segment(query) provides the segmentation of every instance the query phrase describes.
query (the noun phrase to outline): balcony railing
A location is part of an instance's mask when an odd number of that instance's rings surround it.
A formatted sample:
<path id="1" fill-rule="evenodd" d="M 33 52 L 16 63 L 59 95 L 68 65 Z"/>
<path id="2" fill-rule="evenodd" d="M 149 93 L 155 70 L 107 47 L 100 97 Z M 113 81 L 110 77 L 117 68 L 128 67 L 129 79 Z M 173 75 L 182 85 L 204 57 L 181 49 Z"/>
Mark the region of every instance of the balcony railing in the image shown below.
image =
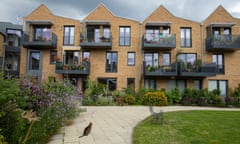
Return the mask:
<path id="1" fill-rule="evenodd" d="M 209 51 L 214 50 L 218 50 L 222 51 L 223 50 L 227 50 L 231 51 L 238 50 L 240 49 L 240 35 L 218 35 L 216 36 L 211 36 L 207 37 L 206 42 L 206 50 Z"/>
<path id="2" fill-rule="evenodd" d="M 56 68 L 55 72 L 59 74 L 67 74 L 82 75 L 88 75 L 90 72 L 90 63 L 88 62 L 84 62 L 81 64 L 77 64 L 65 65 L 61 62 L 56 62 Z"/>
<path id="3" fill-rule="evenodd" d="M 143 63 L 144 69 L 144 76 L 177 76 L 178 72 L 177 68 L 177 64 L 175 63 L 171 65 L 167 66 L 146 66 L 145 62 Z"/>
<path id="4" fill-rule="evenodd" d="M 57 36 L 53 33 L 49 34 L 51 35 L 50 37 L 38 36 L 36 39 L 34 34 L 30 35 L 28 33 L 24 33 L 23 38 L 22 45 L 25 47 L 35 49 L 40 49 L 38 48 L 42 49 L 46 48 L 47 49 L 53 49 L 57 48 Z"/>
<path id="5" fill-rule="evenodd" d="M 174 34 L 167 34 L 157 33 L 151 34 L 145 33 L 143 37 L 143 49 L 148 50 L 146 49 L 150 49 L 167 50 L 176 48 L 176 35 Z"/>
<path id="6" fill-rule="evenodd" d="M 184 63 L 180 62 L 178 63 L 179 67 L 179 72 L 180 76 L 193 77 L 203 77 L 216 76 L 217 72 L 217 65 L 213 63 L 211 64 L 202 64 L 198 66 L 197 66 L 193 64 L 189 63 L 186 66 Z"/>
<path id="7" fill-rule="evenodd" d="M 87 33 L 87 35 L 86 33 L 84 37 L 82 33 L 81 35 L 80 42 L 80 46 L 83 48 L 87 48 L 104 49 L 111 49 L 112 45 L 112 38 L 110 33 L 106 33 L 102 34 L 98 33 Z"/>
<path id="8" fill-rule="evenodd" d="M 175 63 L 171 65 L 167 66 L 146 66 L 144 61 L 143 66 L 144 64 L 144 76 L 158 76 L 160 77 L 167 76 L 192 77 L 206 77 L 215 76 L 219 73 L 217 69 L 217 65 L 215 64 L 202 64 L 198 66 L 190 65 L 189 64 L 185 65 L 185 64 L 181 62 Z"/>

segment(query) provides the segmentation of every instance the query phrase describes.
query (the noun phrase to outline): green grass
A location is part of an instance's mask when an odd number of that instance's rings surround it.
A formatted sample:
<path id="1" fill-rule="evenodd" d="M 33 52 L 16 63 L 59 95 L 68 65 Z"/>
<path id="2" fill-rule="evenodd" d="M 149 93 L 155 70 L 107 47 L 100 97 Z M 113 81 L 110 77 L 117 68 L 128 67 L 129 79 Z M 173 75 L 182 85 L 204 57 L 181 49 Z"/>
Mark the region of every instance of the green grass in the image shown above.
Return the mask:
<path id="1" fill-rule="evenodd" d="M 240 144 L 240 111 L 181 111 L 177 112 L 168 112 L 164 113 L 164 120 L 163 124 L 152 123 L 151 116 L 136 126 L 134 130 L 133 137 L 133 144 Z"/>

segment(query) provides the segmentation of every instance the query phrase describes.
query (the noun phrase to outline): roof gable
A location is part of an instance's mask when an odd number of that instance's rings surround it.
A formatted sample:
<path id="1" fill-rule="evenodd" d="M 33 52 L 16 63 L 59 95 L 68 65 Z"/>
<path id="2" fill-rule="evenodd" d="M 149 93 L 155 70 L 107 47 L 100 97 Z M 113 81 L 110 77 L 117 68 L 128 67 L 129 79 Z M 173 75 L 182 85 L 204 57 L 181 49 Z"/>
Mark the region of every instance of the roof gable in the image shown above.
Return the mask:
<path id="1" fill-rule="evenodd" d="M 223 20 L 226 21 L 232 20 L 234 19 L 230 13 L 221 5 L 219 5 L 204 21 L 210 20 L 210 19 L 215 22 L 218 22 Z"/>
<path id="2" fill-rule="evenodd" d="M 40 14 L 44 16 L 44 15 L 49 16 L 49 15 L 53 15 L 53 13 L 43 4 L 42 4 L 31 13 L 27 16 L 27 17 L 39 15 Z"/>
<path id="3" fill-rule="evenodd" d="M 90 13 L 84 20 L 90 20 L 88 19 L 99 20 L 106 20 L 112 17 L 114 17 L 114 16 L 110 10 L 103 4 L 102 3 L 100 4 L 91 12 Z"/>

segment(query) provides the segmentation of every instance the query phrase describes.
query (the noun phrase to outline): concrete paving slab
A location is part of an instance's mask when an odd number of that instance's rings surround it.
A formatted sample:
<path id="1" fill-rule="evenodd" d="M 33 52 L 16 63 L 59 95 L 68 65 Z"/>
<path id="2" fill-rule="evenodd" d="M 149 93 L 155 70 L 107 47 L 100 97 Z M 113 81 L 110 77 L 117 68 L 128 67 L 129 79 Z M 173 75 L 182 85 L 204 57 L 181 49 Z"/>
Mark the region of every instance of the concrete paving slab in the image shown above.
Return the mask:
<path id="1" fill-rule="evenodd" d="M 81 113 L 78 117 L 74 119 L 72 126 L 66 126 L 64 130 L 60 130 L 58 134 L 54 135 L 49 143 L 50 144 L 62 144 L 60 143 L 69 144 L 127 144 L 131 144 L 132 140 L 132 136 L 133 128 L 140 122 L 146 118 L 150 115 L 149 107 L 145 106 L 105 106 L 101 107 L 96 106 L 92 106 L 88 107 L 80 107 L 88 110 L 85 112 Z M 167 106 L 165 107 L 154 107 L 154 111 L 158 112 L 158 111 L 162 110 L 165 112 L 171 111 L 192 110 L 217 110 L 236 111 L 240 111 L 240 109 L 234 108 L 218 108 L 208 107 L 186 106 Z M 77 138 L 84 133 L 83 132 L 84 128 L 88 125 L 91 120 L 93 124 L 92 130 L 89 136 L 81 137 L 83 138 Z"/>

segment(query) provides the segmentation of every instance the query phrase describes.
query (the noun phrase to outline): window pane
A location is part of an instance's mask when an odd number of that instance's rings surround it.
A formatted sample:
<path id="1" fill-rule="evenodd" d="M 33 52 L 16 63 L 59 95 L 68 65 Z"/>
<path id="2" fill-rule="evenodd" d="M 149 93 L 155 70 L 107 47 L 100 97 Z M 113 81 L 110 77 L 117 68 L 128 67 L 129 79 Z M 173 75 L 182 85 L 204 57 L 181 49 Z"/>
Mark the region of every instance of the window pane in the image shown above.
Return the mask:
<path id="1" fill-rule="evenodd" d="M 128 65 L 135 65 L 135 53 L 131 52 L 129 52 L 128 55 Z"/>
<path id="2" fill-rule="evenodd" d="M 30 54 L 29 69 L 32 70 L 39 70 L 40 66 L 40 52 L 31 52 Z"/>
<path id="3" fill-rule="evenodd" d="M 208 83 L 208 90 L 211 91 L 217 89 L 217 81 L 213 80 L 209 80 Z"/>
<path id="4" fill-rule="evenodd" d="M 158 53 L 154 53 L 153 56 L 154 54 L 154 61 L 153 65 L 156 66 L 158 66 L 159 65 L 158 60 Z"/>
<path id="5" fill-rule="evenodd" d="M 107 52 L 106 59 L 106 72 L 117 72 L 117 53 L 115 52 Z"/>
<path id="6" fill-rule="evenodd" d="M 55 63 L 57 59 L 57 51 L 50 51 L 50 63 Z"/>
<path id="7" fill-rule="evenodd" d="M 163 65 L 166 66 L 170 65 L 170 54 L 168 53 L 164 53 L 163 56 Z"/>

